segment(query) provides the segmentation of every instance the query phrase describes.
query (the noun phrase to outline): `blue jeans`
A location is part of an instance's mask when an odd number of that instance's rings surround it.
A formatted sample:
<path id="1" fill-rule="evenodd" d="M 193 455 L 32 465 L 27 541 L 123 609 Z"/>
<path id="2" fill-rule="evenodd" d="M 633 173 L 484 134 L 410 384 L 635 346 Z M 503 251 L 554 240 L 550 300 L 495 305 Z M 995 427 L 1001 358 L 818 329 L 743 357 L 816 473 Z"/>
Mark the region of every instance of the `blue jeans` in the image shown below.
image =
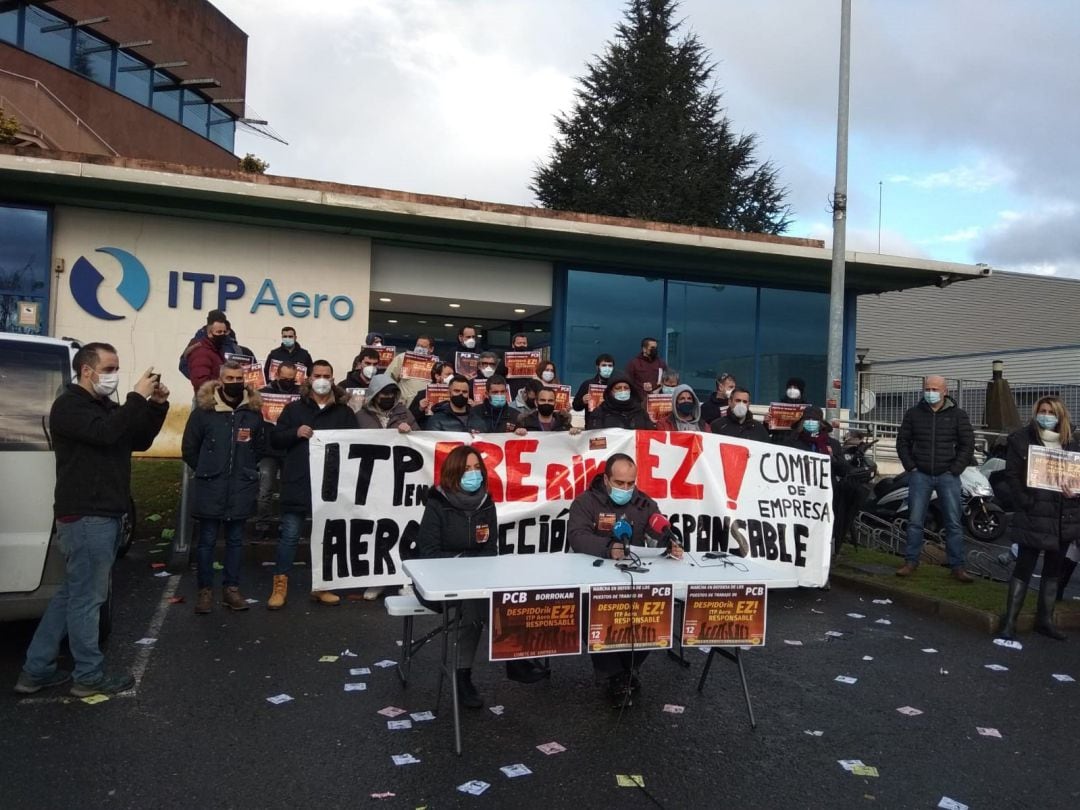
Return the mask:
<path id="1" fill-rule="evenodd" d="M 301 531 L 306 518 L 306 513 L 292 512 L 282 512 L 280 526 L 280 536 L 277 547 L 275 575 L 284 575 L 291 572 Z"/>
<path id="2" fill-rule="evenodd" d="M 60 646 L 66 634 L 75 665 L 73 675 L 76 682 L 92 685 L 103 679 L 104 658 L 99 645 L 99 625 L 100 609 L 108 597 L 112 568 L 115 561 L 120 539 L 120 517 L 86 516 L 72 522 L 56 522 L 56 542 L 65 559 L 65 580 L 51 600 L 28 648 L 24 671 L 35 679 L 45 679 L 54 674 Z"/>
<path id="3" fill-rule="evenodd" d="M 924 523 L 932 492 L 937 492 L 939 508 L 945 524 L 946 544 L 948 563 L 952 569 L 964 565 L 964 551 L 962 522 L 961 488 L 959 477 L 947 472 L 933 477 L 914 469 L 908 476 L 908 500 L 909 512 L 905 558 L 908 563 L 917 564 L 924 541 Z"/>
<path id="4" fill-rule="evenodd" d="M 238 586 L 240 569 L 242 562 L 245 519 L 226 520 L 199 518 L 199 540 L 197 550 L 197 579 L 199 588 L 209 588 L 213 586 L 214 574 L 213 561 L 219 526 L 224 525 L 226 542 L 223 583 L 225 587 Z"/>

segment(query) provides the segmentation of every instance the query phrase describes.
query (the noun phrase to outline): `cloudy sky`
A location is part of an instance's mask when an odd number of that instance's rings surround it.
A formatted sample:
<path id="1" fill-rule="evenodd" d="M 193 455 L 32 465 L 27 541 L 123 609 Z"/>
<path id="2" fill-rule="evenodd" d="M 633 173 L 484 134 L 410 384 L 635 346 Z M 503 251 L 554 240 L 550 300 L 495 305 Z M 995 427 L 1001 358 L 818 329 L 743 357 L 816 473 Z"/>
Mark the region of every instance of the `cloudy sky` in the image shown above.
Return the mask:
<path id="1" fill-rule="evenodd" d="M 534 167 L 550 151 L 554 113 L 570 108 L 577 75 L 611 37 L 624 5 L 620 0 L 320 0 L 309 13 L 293 0 L 213 0 L 249 35 L 248 104 L 290 143 L 287 147 L 248 134 L 238 139 L 238 152 L 253 151 L 271 162 L 271 173 L 527 205 L 535 203 L 528 186 Z M 883 252 L 965 262 L 987 262 L 996 268 L 1080 277 L 1080 103 L 1080 3 L 1052 0 L 854 0 L 848 246 L 853 249 L 877 251 L 880 182 Z M 681 17 L 712 53 L 726 111 L 737 129 L 759 134 L 759 156 L 778 165 L 796 216 L 788 234 L 829 238 L 831 223 L 826 204 L 833 188 L 840 0 L 682 0 Z"/>

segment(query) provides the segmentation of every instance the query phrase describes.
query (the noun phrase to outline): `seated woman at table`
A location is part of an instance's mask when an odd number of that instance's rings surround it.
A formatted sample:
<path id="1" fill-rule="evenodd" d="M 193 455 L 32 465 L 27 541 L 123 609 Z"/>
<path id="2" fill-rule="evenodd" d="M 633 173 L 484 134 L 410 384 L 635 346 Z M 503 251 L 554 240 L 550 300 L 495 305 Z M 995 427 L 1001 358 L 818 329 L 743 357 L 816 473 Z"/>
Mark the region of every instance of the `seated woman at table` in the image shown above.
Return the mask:
<path id="1" fill-rule="evenodd" d="M 468 446 L 459 446 L 449 453 L 441 468 L 439 485 L 429 490 L 425 510 L 421 521 L 415 556 L 422 558 L 493 556 L 497 554 L 498 524 L 495 504 L 487 492 L 486 470 L 477 452 Z M 461 705 L 471 708 L 482 708 L 483 703 L 471 679 L 472 664 L 479 644 L 482 629 L 488 613 L 487 599 L 462 600 L 458 633 L 459 661 L 461 665 L 456 672 L 458 696 Z M 507 663 L 507 674 L 510 679 L 525 683 L 532 683 L 546 676 L 547 672 L 530 661 L 515 661 Z M 431 610 L 442 613 L 445 605 L 440 602 L 430 602 L 418 596 L 421 602 Z"/>

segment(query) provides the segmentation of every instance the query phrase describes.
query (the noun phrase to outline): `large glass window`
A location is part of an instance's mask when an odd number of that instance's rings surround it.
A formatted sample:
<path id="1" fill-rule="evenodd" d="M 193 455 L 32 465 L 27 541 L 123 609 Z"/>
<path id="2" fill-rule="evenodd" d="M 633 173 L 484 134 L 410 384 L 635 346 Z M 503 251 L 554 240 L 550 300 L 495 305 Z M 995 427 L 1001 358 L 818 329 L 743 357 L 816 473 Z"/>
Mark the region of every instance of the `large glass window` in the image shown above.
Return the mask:
<path id="1" fill-rule="evenodd" d="M 823 404 L 825 390 L 828 343 L 828 319 L 829 299 L 826 293 L 771 289 L 762 289 L 760 308 L 759 369 L 759 401 L 764 402 L 779 398 L 783 392 L 787 379 L 797 377 L 806 381 L 807 387 L 804 397 L 815 404 Z"/>
<path id="2" fill-rule="evenodd" d="M 183 90 L 183 118 L 182 123 L 188 128 L 205 138 L 208 134 L 207 128 L 209 109 L 209 105 L 205 98 L 191 90 Z"/>
<path id="3" fill-rule="evenodd" d="M 45 421 L 53 402 L 73 376 L 68 351 L 64 346 L 44 344 L 0 337 L 0 450 L 49 450 L 45 427 Z"/>
<path id="4" fill-rule="evenodd" d="M 145 63 L 129 54 L 120 51 L 117 55 L 117 68 L 115 90 L 140 104 L 146 105 L 150 103 L 152 71 Z"/>
<path id="5" fill-rule="evenodd" d="M 180 88 L 172 89 L 157 89 L 161 87 L 175 86 L 175 79 L 160 71 L 154 71 L 153 77 L 154 87 L 152 99 L 152 108 L 176 121 L 180 121 L 181 93 Z"/>
<path id="6" fill-rule="evenodd" d="M 27 6 L 25 10 L 25 48 L 35 54 L 66 68 L 71 67 L 72 27 L 59 17 L 35 6 Z M 42 30 L 54 28 L 60 26 L 58 30 Z"/>
<path id="7" fill-rule="evenodd" d="M 0 332 L 18 332 L 36 334 L 44 331 L 48 309 L 50 252 L 48 211 L 41 209 L 0 206 Z M 36 324 L 27 322 L 27 303 L 36 311 Z"/>
<path id="8" fill-rule="evenodd" d="M 73 70 L 107 87 L 111 86 L 113 49 L 103 40 L 83 30 L 78 30 L 76 34 L 74 58 L 72 64 Z"/>
<path id="9" fill-rule="evenodd" d="M 6 42 L 17 45 L 18 41 L 19 9 L 17 3 L 13 6 L 5 6 L 0 3 L 0 41 Z"/>
<path id="10" fill-rule="evenodd" d="M 649 336 L 662 340 L 664 283 L 662 279 L 630 275 L 572 270 L 568 274 L 566 301 L 565 340 L 565 368 L 559 370 L 563 380 L 576 386 L 584 379 L 595 374 L 595 357 L 603 351 L 616 357 L 616 369 L 621 371 L 632 358 L 639 353 L 642 338 Z"/>
<path id="11" fill-rule="evenodd" d="M 224 109 L 210 105 L 209 138 L 214 142 L 231 153 L 234 149 L 235 131 L 235 120 Z"/>

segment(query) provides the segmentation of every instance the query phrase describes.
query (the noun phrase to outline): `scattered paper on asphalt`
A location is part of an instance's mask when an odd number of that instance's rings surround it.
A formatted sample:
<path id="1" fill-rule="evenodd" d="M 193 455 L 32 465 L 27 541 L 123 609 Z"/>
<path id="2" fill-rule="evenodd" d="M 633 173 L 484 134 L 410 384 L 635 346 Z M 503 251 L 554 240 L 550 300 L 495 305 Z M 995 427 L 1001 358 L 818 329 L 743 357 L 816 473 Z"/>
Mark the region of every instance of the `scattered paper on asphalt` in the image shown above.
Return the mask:
<path id="1" fill-rule="evenodd" d="M 810 608 L 811 612 L 815 614 L 824 615 L 824 611 L 816 610 L 818 609 Z"/>
<path id="2" fill-rule="evenodd" d="M 351 650 L 347 648 L 339 654 L 342 657 L 358 657 L 358 654 L 351 651 Z"/>
<path id="3" fill-rule="evenodd" d="M 873 656 L 866 655 L 862 657 L 863 662 L 864 661 L 872 661 L 874 660 Z"/>
<path id="4" fill-rule="evenodd" d="M 838 763 L 846 770 L 850 772 L 854 767 L 858 766 L 862 766 L 864 763 L 860 760 L 857 759 L 853 760 L 838 760 Z"/>
<path id="5" fill-rule="evenodd" d="M 704 655 L 708 655 L 711 651 L 712 648 L 708 646 L 701 647 L 697 647 L 698 651 Z"/>
<path id="6" fill-rule="evenodd" d="M 1011 649 L 1020 650 L 1023 648 L 1022 643 L 1018 641 L 999 638 L 994 638 L 993 644 Z"/>
<path id="7" fill-rule="evenodd" d="M 364 667 L 354 668 L 349 669 L 349 676 L 362 676 L 371 674 L 370 668 Z"/>
<path id="8" fill-rule="evenodd" d="M 976 727 L 977 732 L 982 736 L 997 738 L 1002 738 L 1001 734 L 996 728 Z"/>
<path id="9" fill-rule="evenodd" d="M 939 674 L 946 676 L 949 674 L 948 670 L 944 669 L 945 668 L 940 668 L 939 670 Z"/>
<path id="10" fill-rule="evenodd" d="M 185 602 L 185 597 L 181 596 L 173 596 L 168 599 L 169 604 L 180 604 Z"/>
<path id="11" fill-rule="evenodd" d="M 265 561 L 260 564 L 264 567 L 276 566 L 276 561 Z"/>
<path id="12" fill-rule="evenodd" d="M 904 706 L 899 708 L 895 711 L 908 716 L 917 716 L 923 714 L 923 711 L 922 711 L 910 706 Z"/>
<path id="13" fill-rule="evenodd" d="M 865 618 L 865 615 L 857 613 L 848 613 L 847 616 L 854 619 L 861 619 Z"/>
<path id="14" fill-rule="evenodd" d="M 820 730 L 811 730 L 807 729 L 809 730 L 804 730 L 804 734 L 812 736 L 819 737 L 823 736 L 824 732 Z"/>
<path id="15" fill-rule="evenodd" d="M 1008 667 L 998 664 L 988 664 L 984 667 L 993 671 L 1008 671 Z"/>
<path id="16" fill-rule="evenodd" d="M 529 768 L 522 763 L 519 763 L 500 767 L 500 770 L 508 777 L 513 778 L 531 774 L 532 772 Z"/>
<path id="17" fill-rule="evenodd" d="M 933 648 L 923 648 L 921 651 L 925 653 L 932 654 L 936 653 L 939 651 L 937 649 Z"/>
<path id="18" fill-rule="evenodd" d="M 796 640 L 784 639 L 784 643 L 791 646 L 803 646 L 803 642 L 800 640 Z"/>
<path id="19" fill-rule="evenodd" d="M 370 793 L 371 797 L 375 799 L 382 799 L 391 798 L 396 796 L 396 794 L 392 792 L 381 792 L 379 793 Z"/>
<path id="20" fill-rule="evenodd" d="M 344 691 L 348 692 L 355 691 L 365 691 L 367 687 L 367 684 L 362 682 L 354 682 L 350 683 L 344 683 Z"/>
<path id="21" fill-rule="evenodd" d="M 480 795 L 490 787 L 489 783 L 479 780 L 471 780 L 459 786 L 456 789 L 461 792 L 473 795 Z"/>
<path id="22" fill-rule="evenodd" d="M 872 604 L 883 605 L 892 605 L 892 600 L 887 598 L 885 599 L 876 599 L 872 600 Z"/>
<path id="23" fill-rule="evenodd" d="M 914 640 L 914 637 L 908 636 L 909 635 L 904 635 L 903 638 L 905 640 Z"/>
<path id="24" fill-rule="evenodd" d="M 839 631 L 830 630 L 825 632 L 825 636 L 830 637 L 842 637 L 843 633 Z"/>
<path id="25" fill-rule="evenodd" d="M 834 680 L 841 683 L 848 684 L 855 684 L 858 679 L 850 676 L 839 675 Z"/>
<path id="26" fill-rule="evenodd" d="M 851 768 L 851 773 L 860 776 L 879 777 L 878 769 L 875 766 L 861 765 L 857 765 Z"/>
<path id="27" fill-rule="evenodd" d="M 294 698 L 287 694 L 284 693 L 269 697 L 268 696 L 267 701 L 277 705 L 282 704 L 293 700 Z"/>
<path id="28" fill-rule="evenodd" d="M 378 714 L 391 718 L 397 717 L 408 712 L 407 710 L 393 706 L 388 706 L 378 710 Z"/>
<path id="29" fill-rule="evenodd" d="M 1066 683 L 1075 682 L 1074 678 L 1066 674 L 1053 674 L 1052 677 L 1056 680 L 1060 682 Z"/>
<path id="30" fill-rule="evenodd" d="M 150 522 L 159 522 L 162 518 L 161 514 L 154 514 L 148 515 L 145 519 Z"/>
<path id="31" fill-rule="evenodd" d="M 412 721 L 409 719 L 401 719 L 399 720 L 391 720 L 387 721 L 387 726 L 389 730 L 395 730 L 412 729 Z"/>
<path id="32" fill-rule="evenodd" d="M 336 662 L 339 658 L 339 656 L 333 655 L 322 655 L 318 660 L 319 663 L 331 663 Z"/>
<path id="33" fill-rule="evenodd" d="M 374 666 L 382 668 L 386 668 L 396 666 L 397 662 L 393 660 L 388 659 L 384 659 L 375 663 Z"/>
<path id="34" fill-rule="evenodd" d="M 259 603 L 259 600 L 252 598 L 249 597 L 244 599 L 245 603 L 250 605 Z"/>
<path id="35" fill-rule="evenodd" d="M 170 574 L 167 570 L 163 570 L 158 572 L 152 575 L 158 578 L 165 578 L 170 576 Z"/>
<path id="36" fill-rule="evenodd" d="M 875 623 L 883 625 L 891 625 L 892 623 L 891 621 L 887 619 L 882 618 L 876 620 Z"/>
<path id="37" fill-rule="evenodd" d="M 413 721 L 421 722 L 426 721 L 432 721 L 436 719 L 434 713 L 430 711 L 426 711 L 411 713 L 410 716 Z"/>
<path id="38" fill-rule="evenodd" d="M 93 694 L 81 699 L 85 704 L 93 705 L 110 700 L 108 696 L 103 694 Z"/>
<path id="39" fill-rule="evenodd" d="M 937 806 L 938 810 L 969 810 L 969 806 L 953 799 L 943 796 L 940 800 Z"/>
<path id="40" fill-rule="evenodd" d="M 158 549 L 154 548 L 156 549 L 150 549 L 148 553 L 152 555 L 162 554 L 164 550 L 162 549 Z"/>
<path id="41" fill-rule="evenodd" d="M 174 539 L 175 535 L 175 529 L 171 528 L 163 528 L 160 537 L 164 540 L 170 540 Z"/>
<path id="42" fill-rule="evenodd" d="M 392 755 L 392 760 L 395 765 L 400 766 L 410 764 L 416 764 L 421 762 L 421 760 L 417 758 L 410 753 L 403 753 L 405 754 Z"/>
<path id="43" fill-rule="evenodd" d="M 557 742 L 554 741 L 536 746 L 538 750 L 539 750 L 546 755 L 551 755 L 565 752 L 567 749 Z"/>
<path id="44" fill-rule="evenodd" d="M 505 708 L 503 705 L 495 705 L 488 708 L 493 714 L 498 715 L 503 715 Z"/>
<path id="45" fill-rule="evenodd" d="M 145 637 L 133 642 L 137 645 L 146 646 L 151 646 L 155 644 L 157 640 L 157 638 Z"/>
<path id="46" fill-rule="evenodd" d="M 216 560 L 213 564 L 213 570 L 218 571 L 224 571 L 224 564 Z"/>
<path id="47" fill-rule="evenodd" d="M 665 704 L 662 711 L 674 714 L 683 714 L 686 708 L 680 705 L 670 704 Z"/>
<path id="48" fill-rule="evenodd" d="M 616 778 L 617 786 L 622 787 L 644 788 L 644 780 L 642 775 L 632 775 L 616 774 Z"/>

